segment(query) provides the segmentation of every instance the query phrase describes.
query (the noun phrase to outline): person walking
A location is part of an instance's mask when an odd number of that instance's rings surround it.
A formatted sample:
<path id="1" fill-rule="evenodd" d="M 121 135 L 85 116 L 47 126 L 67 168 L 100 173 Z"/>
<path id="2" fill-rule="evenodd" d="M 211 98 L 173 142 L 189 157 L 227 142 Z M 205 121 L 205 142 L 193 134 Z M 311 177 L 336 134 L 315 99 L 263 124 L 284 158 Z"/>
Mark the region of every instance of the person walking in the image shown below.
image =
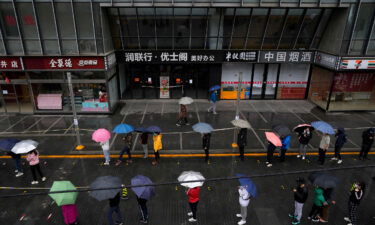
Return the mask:
<path id="1" fill-rule="evenodd" d="M 43 174 L 40 168 L 39 153 L 37 150 L 33 150 L 28 153 L 27 154 L 26 159 L 28 162 L 29 163 L 33 178 L 33 181 L 31 182 L 32 186 L 33 184 L 37 184 L 40 182 L 38 182 L 36 173 L 37 171 L 44 182 L 46 179 L 46 178 Z"/>
<path id="2" fill-rule="evenodd" d="M 238 217 L 242 219 L 238 222 L 238 225 L 241 225 L 246 224 L 247 212 L 247 208 L 249 204 L 250 200 L 250 195 L 244 186 L 240 186 L 238 187 L 239 197 L 239 202 L 241 210 L 241 212 L 240 214 L 236 214 L 237 218 Z"/>
<path id="3" fill-rule="evenodd" d="M 188 212 L 188 216 L 191 217 L 188 221 L 191 222 L 196 222 L 197 220 L 196 216 L 198 203 L 199 203 L 200 187 L 196 187 L 194 188 L 189 188 L 186 193 L 188 197 L 188 200 L 190 208 L 190 210 L 192 211 Z"/>
<path id="4" fill-rule="evenodd" d="M 357 224 L 358 218 L 357 220 L 358 215 L 357 210 L 362 199 L 364 195 L 365 187 L 365 183 L 363 182 L 357 182 L 355 183 L 354 183 L 350 191 L 350 195 L 348 203 L 348 217 L 344 217 L 344 220 L 348 222 L 348 224 L 346 225 L 357 225 L 358 223 Z"/>
<path id="5" fill-rule="evenodd" d="M 326 201 L 326 204 L 323 206 L 320 220 L 318 221 L 323 222 L 328 222 L 329 214 L 329 212 L 330 208 L 336 204 L 336 201 L 332 199 L 334 199 L 334 188 L 325 188 L 327 189 L 323 189 L 323 195 Z"/>
<path id="6" fill-rule="evenodd" d="M 321 165 L 323 165 L 325 161 L 326 153 L 329 147 L 330 142 L 330 138 L 329 134 L 323 134 L 320 142 L 319 149 L 319 154 L 318 163 L 319 161 Z"/>
<path id="7" fill-rule="evenodd" d="M 375 128 L 370 128 L 366 130 L 362 133 L 362 143 L 361 150 L 359 155 L 359 159 L 362 160 L 367 159 L 368 152 L 371 150 L 372 145 L 374 141 Z"/>
<path id="8" fill-rule="evenodd" d="M 78 212 L 76 204 L 70 204 L 68 205 L 62 205 L 61 207 L 64 220 L 65 224 L 68 225 L 78 225 L 77 216 L 78 218 Z"/>
<path id="9" fill-rule="evenodd" d="M 9 152 L 8 153 L 8 154 L 13 160 L 15 164 L 15 171 L 16 175 L 14 176 L 18 177 L 22 176 L 24 174 L 23 171 L 22 165 L 21 162 L 21 154 L 16 154 L 11 151 Z"/>
<path id="10" fill-rule="evenodd" d="M 308 190 L 306 186 L 304 178 L 298 178 L 297 181 L 297 187 L 292 190 L 294 194 L 294 207 L 295 209 L 293 214 L 289 214 L 289 217 L 293 218 L 295 220 L 291 223 L 294 225 L 300 224 L 301 219 L 303 210 L 303 207 L 308 197 Z"/>
<path id="11" fill-rule="evenodd" d="M 210 95 L 209 102 L 210 100 L 211 105 L 208 109 L 208 110 L 206 111 L 211 112 L 212 110 L 213 114 L 217 114 L 216 109 L 216 104 L 218 100 L 217 93 L 216 89 L 215 91 L 212 91 Z"/>
<path id="12" fill-rule="evenodd" d="M 207 134 L 203 134 L 202 139 L 202 146 L 205 152 L 205 162 L 208 163 L 209 163 L 209 154 L 210 142 L 211 134 L 209 133 L 205 133 Z"/>
<path id="13" fill-rule="evenodd" d="M 336 135 L 335 133 L 336 138 L 335 147 L 335 154 L 333 158 L 330 159 L 333 161 L 337 161 L 338 164 L 341 164 L 342 162 L 341 154 L 340 153 L 343 146 L 347 141 L 347 136 L 346 136 L 344 128 L 338 128 Z"/>
<path id="14" fill-rule="evenodd" d="M 154 165 L 155 165 L 159 162 L 159 158 L 160 158 L 159 152 L 162 148 L 162 134 L 158 133 L 154 133 L 153 138 L 154 151 L 155 159 L 152 163 Z"/>
<path id="15" fill-rule="evenodd" d="M 266 163 L 267 167 L 272 167 L 272 161 L 274 152 L 276 148 L 276 146 L 270 142 L 268 142 L 267 153 L 267 161 Z"/>
<path id="16" fill-rule="evenodd" d="M 247 144 L 247 129 L 245 128 L 241 128 L 238 133 L 237 140 L 237 144 L 239 149 L 240 159 L 242 161 L 244 161 L 244 149 Z"/>
<path id="17" fill-rule="evenodd" d="M 109 153 L 110 148 L 109 139 L 108 141 L 102 142 L 100 142 L 100 144 L 102 148 L 103 153 L 105 160 L 104 165 L 109 165 L 110 161 L 110 151 Z"/>
<path id="18" fill-rule="evenodd" d="M 308 144 L 312 137 L 312 132 L 311 134 L 310 128 L 305 128 L 302 132 L 298 134 L 299 146 L 299 155 L 298 153 L 297 158 L 302 158 L 302 160 L 305 160 L 306 156 L 306 153 Z"/>
<path id="19" fill-rule="evenodd" d="M 282 139 L 282 145 L 280 151 L 280 162 L 284 162 L 285 160 L 285 154 L 287 150 L 288 150 L 290 146 L 290 142 L 291 136 L 289 135 L 283 138 Z"/>
<path id="20" fill-rule="evenodd" d="M 147 132 L 143 132 L 141 135 L 140 140 L 142 148 L 144 153 L 144 157 L 142 158 L 148 158 L 148 134 Z"/>
<path id="21" fill-rule="evenodd" d="M 176 124 L 178 126 L 185 125 L 189 125 L 187 118 L 187 106 L 182 104 L 180 104 L 180 109 L 179 118 Z"/>
<path id="22" fill-rule="evenodd" d="M 314 192 L 315 192 L 314 200 L 312 208 L 309 214 L 308 219 L 312 219 L 313 222 L 319 222 L 320 215 L 322 211 L 323 205 L 325 205 L 327 204 L 323 195 L 323 189 L 319 187 L 316 187 Z"/>
<path id="23" fill-rule="evenodd" d="M 133 141 L 133 136 L 131 132 L 128 132 L 125 137 L 122 138 L 122 139 L 125 143 L 125 145 L 123 149 L 121 151 L 119 155 L 119 157 L 115 165 L 117 166 L 121 164 L 123 161 L 123 154 L 126 152 L 128 156 L 127 162 L 129 163 L 133 163 L 132 162 L 131 150 Z"/>
<path id="24" fill-rule="evenodd" d="M 120 210 L 119 206 L 120 202 L 120 193 L 117 193 L 115 197 L 110 199 L 109 200 L 109 208 L 107 213 L 107 217 L 109 225 L 115 225 L 113 224 L 119 225 L 123 225 L 123 217 Z M 116 213 L 117 217 L 116 221 L 114 224 L 113 217 L 113 213 Z"/>
<path id="25" fill-rule="evenodd" d="M 137 197 L 137 200 L 139 208 L 141 213 L 141 217 L 140 222 L 143 223 L 148 223 L 148 214 L 147 203 L 147 199 L 145 199 Z"/>

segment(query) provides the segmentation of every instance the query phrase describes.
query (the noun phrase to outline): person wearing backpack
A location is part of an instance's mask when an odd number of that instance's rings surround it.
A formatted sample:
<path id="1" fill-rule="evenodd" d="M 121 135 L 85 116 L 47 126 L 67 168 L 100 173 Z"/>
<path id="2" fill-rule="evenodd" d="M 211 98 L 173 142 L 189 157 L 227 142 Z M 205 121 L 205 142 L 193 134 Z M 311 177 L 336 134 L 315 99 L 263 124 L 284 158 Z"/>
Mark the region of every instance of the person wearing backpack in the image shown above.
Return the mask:
<path id="1" fill-rule="evenodd" d="M 336 138 L 335 147 L 335 154 L 333 158 L 331 158 L 331 161 L 336 161 L 337 159 L 337 163 L 340 164 L 342 163 L 342 159 L 340 153 L 343 146 L 347 141 L 347 136 L 346 136 L 344 128 L 338 128 L 336 135 L 335 133 Z"/>

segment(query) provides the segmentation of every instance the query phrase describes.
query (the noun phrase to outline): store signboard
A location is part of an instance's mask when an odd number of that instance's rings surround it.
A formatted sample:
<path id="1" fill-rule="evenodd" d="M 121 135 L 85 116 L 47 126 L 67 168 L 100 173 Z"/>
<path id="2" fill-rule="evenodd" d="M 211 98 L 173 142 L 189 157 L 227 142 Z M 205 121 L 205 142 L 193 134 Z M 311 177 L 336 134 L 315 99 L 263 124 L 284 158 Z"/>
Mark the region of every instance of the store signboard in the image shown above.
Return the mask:
<path id="1" fill-rule="evenodd" d="M 160 76 L 160 98 L 170 98 L 169 89 L 169 76 Z"/>
<path id="2" fill-rule="evenodd" d="M 0 57 L 0 71 L 9 71 L 18 70 L 22 70 L 23 68 L 22 64 L 21 59 L 20 57 Z"/>
<path id="3" fill-rule="evenodd" d="M 310 51 L 260 51 L 259 58 L 259 62 L 262 63 L 312 63 L 314 59 L 314 52 Z"/>
<path id="4" fill-rule="evenodd" d="M 331 69 L 336 69 L 338 65 L 339 59 L 339 57 L 334 55 L 324 53 L 320 52 L 317 52 L 315 56 L 315 63 L 318 65 Z"/>
<path id="5" fill-rule="evenodd" d="M 367 59 L 342 59 L 340 65 L 340 69 L 361 70 L 366 69 L 375 69 L 375 58 L 373 59 L 365 58 Z"/>
<path id="6" fill-rule="evenodd" d="M 24 57 L 23 62 L 25 70 L 66 70 L 70 71 L 79 70 L 106 70 L 106 65 L 103 57 L 89 57 L 91 56 L 83 57 L 70 57 L 62 56 L 60 57 Z"/>
<path id="7" fill-rule="evenodd" d="M 375 84 L 375 74 L 371 73 L 352 73 L 348 72 L 350 73 L 337 73 L 334 78 L 333 92 L 356 92 L 357 94 L 361 92 L 366 92 L 370 94 L 371 94 L 372 91 Z"/>
<path id="8" fill-rule="evenodd" d="M 236 51 L 228 50 L 230 51 L 221 50 L 217 51 L 211 50 L 191 50 L 187 51 L 117 51 L 117 59 L 122 62 L 129 63 L 211 63 L 234 62 L 257 62 L 257 51 Z"/>

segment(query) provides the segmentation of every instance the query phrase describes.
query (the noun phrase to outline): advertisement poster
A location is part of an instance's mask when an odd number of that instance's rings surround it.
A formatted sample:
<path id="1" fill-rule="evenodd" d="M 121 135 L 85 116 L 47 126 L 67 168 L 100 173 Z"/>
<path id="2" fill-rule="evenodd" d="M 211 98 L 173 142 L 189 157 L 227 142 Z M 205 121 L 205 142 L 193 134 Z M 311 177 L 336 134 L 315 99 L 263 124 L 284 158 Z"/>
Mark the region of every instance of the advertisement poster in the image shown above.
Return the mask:
<path id="1" fill-rule="evenodd" d="M 170 98 L 169 89 L 169 76 L 160 76 L 160 98 Z"/>
<path id="2" fill-rule="evenodd" d="M 336 92 L 372 92 L 373 87 L 375 84 L 375 75 L 371 73 L 340 73 L 335 76 L 334 80 L 334 84 L 333 91 Z"/>

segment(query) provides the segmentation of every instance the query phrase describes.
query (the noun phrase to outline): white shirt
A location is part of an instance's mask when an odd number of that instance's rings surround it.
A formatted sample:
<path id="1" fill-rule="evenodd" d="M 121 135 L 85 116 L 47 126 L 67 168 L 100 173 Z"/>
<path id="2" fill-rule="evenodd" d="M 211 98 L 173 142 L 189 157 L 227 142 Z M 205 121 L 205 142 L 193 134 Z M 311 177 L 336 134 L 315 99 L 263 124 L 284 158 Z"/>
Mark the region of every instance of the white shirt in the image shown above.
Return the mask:
<path id="1" fill-rule="evenodd" d="M 243 207 L 247 207 L 249 204 L 250 200 L 250 196 L 248 192 L 245 188 L 240 188 L 238 189 L 239 195 L 239 204 Z"/>
<path id="2" fill-rule="evenodd" d="M 330 142 L 330 137 L 329 135 L 325 135 L 321 137 L 323 138 L 321 139 L 319 147 L 322 149 L 328 149 Z"/>
<path id="3" fill-rule="evenodd" d="M 103 151 L 109 151 L 110 150 L 109 141 L 105 141 L 107 142 L 101 142 L 100 144 L 102 148 Z"/>

